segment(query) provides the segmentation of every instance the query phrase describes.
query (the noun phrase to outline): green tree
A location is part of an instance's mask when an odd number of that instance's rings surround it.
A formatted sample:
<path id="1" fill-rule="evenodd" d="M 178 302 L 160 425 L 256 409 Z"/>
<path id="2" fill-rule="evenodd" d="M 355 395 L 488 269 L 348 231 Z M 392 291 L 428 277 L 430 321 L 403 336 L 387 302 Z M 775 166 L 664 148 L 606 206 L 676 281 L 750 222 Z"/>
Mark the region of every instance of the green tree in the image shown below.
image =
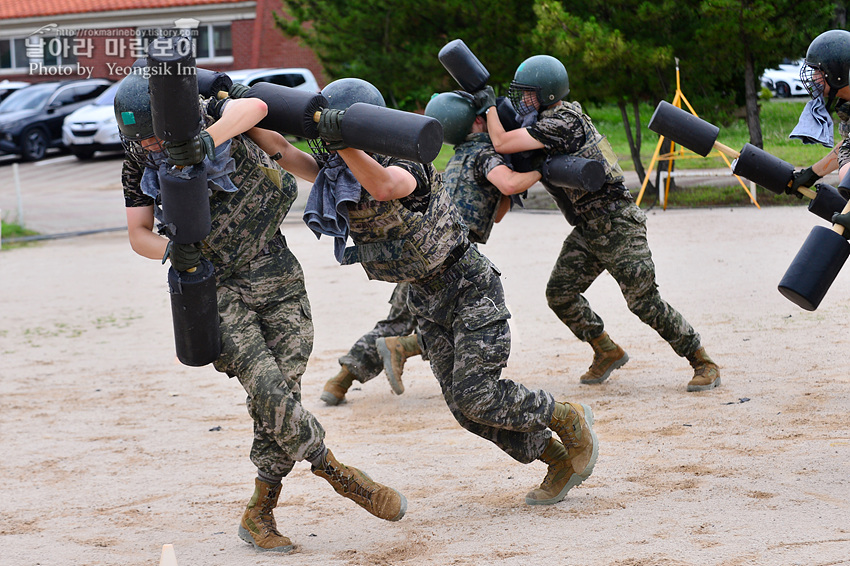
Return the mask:
<path id="1" fill-rule="evenodd" d="M 391 0 L 283 0 L 286 16 L 276 15 L 276 24 L 287 35 L 300 38 L 303 43 L 314 51 L 329 78 L 358 77 L 371 82 L 381 91 L 390 106 L 410 110 L 422 109 L 432 94 L 459 88 L 436 58 L 440 49 L 451 40 L 461 38 L 491 73 L 491 83 L 498 88 L 508 82 L 520 60 L 518 55 L 529 51 L 528 41 L 535 19 L 531 4 L 522 0 L 502 0 L 478 3 L 456 0 L 395 1 Z"/>

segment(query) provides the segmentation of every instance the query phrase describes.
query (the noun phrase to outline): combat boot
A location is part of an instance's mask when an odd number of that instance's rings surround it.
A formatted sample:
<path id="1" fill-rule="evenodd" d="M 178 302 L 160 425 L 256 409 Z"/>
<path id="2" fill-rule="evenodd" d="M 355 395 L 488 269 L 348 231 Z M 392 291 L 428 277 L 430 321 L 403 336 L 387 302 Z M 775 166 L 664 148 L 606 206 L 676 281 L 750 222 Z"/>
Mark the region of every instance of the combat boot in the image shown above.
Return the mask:
<path id="1" fill-rule="evenodd" d="M 591 365 L 586 373 L 580 377 L 581 384 L 599 384 L 606 380 L 614 370 L 623 366 L 629 359 L 628 354 L 619 346 L 611 340 L 607 332 L 604 332 L 598 337 L 589 341 L 595 354 Z"/>
<path id="2" fill-rule="evenodd" d="M 402 382 L 401 377 L 405 363 L 407 358 L 422 354 L 418 342 L 417 337 L 414 333 L 413 335 L 400 337 L 381 337 L 376 340 L 377 350 L 383 360 L 384 368 L 386 374 L 393 392 L 399 395 L 404 392 L 404 386 Z"/>
<path id="3" fill-rule="evenodd" d="M 390 521 L 399 521 L 404 515 L 407 508 L 407 500 L 403 495 L 393 489 L 373 481 L 367 474 L 356 468 L 345 466 L 337 461 L 330 450 L 327 450 L 321 466 L 311 466 L 312 473 L 325 479 L 331 484 L 337 493 L 353 501 L 376 517 Z"/>
<path id="4" fill-rule="evenodd" d="M 290 539 L 282 535 L 277 529 L 272 510 L 276 507 L 281 489 L 281 485 L 272 485 L 256 478 L 255 483 L 255 491 L 242 517 L 238 532 L 239 537 L 259 550 L 286 553 L 293 549 L 293 545 Z"/>
<path id="5" fill-rule="evenodd" d="M 582 404 L 556 402 L 550 423 L 549 428 L 557 434 L 566 449 L 573 473 L 577 476 L 569 479 L 564 493 L 573 486 L 578 485 L 590 476 L 595 465 L 598 455 L 598 439 L 592 427 L 594 421 L 592 411 L 589 406 Z"/>
<path id="6" fill-rule="evenodd" d="M 687 386 L 687 392 L 703 391 L 718 387 L 721 383 L 719 368 L 707 354 L 704 348 L 700 347 L 696 352 L 686 357 L 694 370 L 694 375 Z"/>
<path id="7" fill-rule="evenodd" d="M 569 490 L 582 482 L 584 478 L 574 472 L 568 453 L 563 444 L 553 437 L 549 438 L 549 443 L 543 453 L 538 459 L 542 461 L 548 465 L 548 471 L 543 481 L 539 487 L 529 492 L 526 496 L 526 504 L 531 505 L 547 505 L 556 503 L 563 500 Z"/>
<path id="8" fill-rule="evenodd" d="M 351 373 L 346 365 L 342 365 L 340 371 L 333 377 L 327 381 L 320 397 L 321 400 L 330 405 L 337 405 L 345 401 L 345 395 L 352 384 L 355 376 Z"/>

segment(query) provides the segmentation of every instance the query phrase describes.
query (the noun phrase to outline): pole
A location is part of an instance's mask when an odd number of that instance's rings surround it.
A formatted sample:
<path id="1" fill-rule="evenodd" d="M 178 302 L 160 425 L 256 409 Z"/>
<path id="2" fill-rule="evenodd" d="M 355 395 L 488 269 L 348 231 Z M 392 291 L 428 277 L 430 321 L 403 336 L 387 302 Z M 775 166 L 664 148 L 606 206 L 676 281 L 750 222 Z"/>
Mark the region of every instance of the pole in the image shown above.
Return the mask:
<path id="1" fill-rule="evenodd" d="M 12 166 L 13 178 L 13 182 L 15 189 L 17 201 L 17 222 L 22 228 L 24 225 L 24 218 L 22 197 L 18 167 L 18 163 L 13 163 Z"/>

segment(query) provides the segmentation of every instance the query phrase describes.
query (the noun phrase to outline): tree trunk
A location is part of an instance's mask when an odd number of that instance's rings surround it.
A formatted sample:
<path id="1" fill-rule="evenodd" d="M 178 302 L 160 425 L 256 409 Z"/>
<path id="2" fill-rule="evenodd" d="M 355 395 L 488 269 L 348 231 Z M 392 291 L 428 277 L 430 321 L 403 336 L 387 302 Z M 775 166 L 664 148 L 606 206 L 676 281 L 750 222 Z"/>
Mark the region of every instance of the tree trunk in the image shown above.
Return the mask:
<path id="1" fill-rule="evenodd" d="M 636 125 L 636 135 L 637 141 L 633 138 L 626 107 L 625 100 L 619 100 L 617 104 L 620 110 L 623 123 L 629 146 L 631 157 L 641 185 L 646 177 L 645 171 L 640 158 L 641 132 L 638 104 L 637 100 L 632 101 Z M 646 187 L 651 190 L 655 189 L 650 181 Z"/>
<path id="2" fill-rule="evenodd" d="M 760 122 L 758 99 L 758 90 L 755 88 L 759 81 L 755 75 L 754 64 L 752 53 L 747 49 L 745 55 L 745 86 L 746 116 L 750 139 L 750 143 L 759 148 L 763 148 L 763 140 Z"/>

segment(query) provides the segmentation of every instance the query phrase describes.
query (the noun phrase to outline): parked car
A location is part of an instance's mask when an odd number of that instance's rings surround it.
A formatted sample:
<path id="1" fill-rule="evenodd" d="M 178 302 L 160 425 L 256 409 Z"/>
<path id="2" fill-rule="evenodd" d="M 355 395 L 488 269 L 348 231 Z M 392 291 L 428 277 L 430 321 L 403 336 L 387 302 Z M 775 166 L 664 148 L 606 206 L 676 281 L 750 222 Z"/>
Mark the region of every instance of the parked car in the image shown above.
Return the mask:
<path id="1" fill-rule="evenodd" d="M 786 59 L 784 63 L 780 64 L 779 68 L 766 70 L 761 78 L 761 83 L 778 97 L 783 98 L 808 95 L 807 91 L 800 78 L 800 70 L 804 63 L 803 60 L 790 61 Z"/>
<path id="2" fill-rule="evenodd" d="M 22 81 L 10 81 L 7 79 L 2 80 L 4 81 L 0 81 L 0 101 L 4 100 L 7 97 L 14 92 L 19 89 L 30 85 L 30 83 Z"/>
<path id="3" fill-rule="evenodd" d="M 104 79 L 81 79 L 68 81 L 39 83 L 19 89 L 0 103 L 0 151 L 12 154 L 19 154 L 26 160 L 38 160 L 43 158 L 50 147 L 62 146 L 62 124 L 67 115 L 94 99 L 109 87 L 112 83 Z"/>
<path id="4" fill-rule="evenodd" d="M 249 86 L 261 82 L 269 82 L 274 84 L 316 92 L 321 91 L 314 76 L 310 70 L 305 68 L 281 68 L 277 69 L 265 68 L 260 69 L 247 69 L 228 71 L 224 72 L 235 82 Z"/>
<path id="5" fill-rule="evenodd" d="M 82 160 L 90 159 L 96 151 L 107 151 L 122 150 L 122 145 L 120 135 L 114 112 L 114 99 L 119 83 L 114 83 L 91 103 L 81 107 L 65 117 L 62 129 L 62 140 L 73 155 Z"/>

